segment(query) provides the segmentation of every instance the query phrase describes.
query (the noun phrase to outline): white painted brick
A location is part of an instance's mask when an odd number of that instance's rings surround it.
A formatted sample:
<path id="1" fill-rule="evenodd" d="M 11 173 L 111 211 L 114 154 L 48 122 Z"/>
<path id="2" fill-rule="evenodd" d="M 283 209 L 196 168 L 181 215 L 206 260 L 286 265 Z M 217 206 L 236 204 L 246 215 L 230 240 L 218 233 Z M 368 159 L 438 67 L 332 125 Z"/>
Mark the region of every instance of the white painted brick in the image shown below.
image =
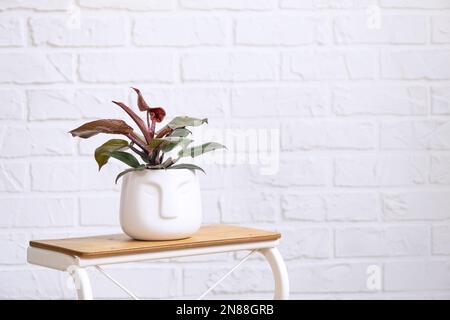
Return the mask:
<path id="1" fill-rule="evenodd" d="M 147 53 L 139 51 L 133 52 L 124 52 L 84 53 L 79 55 L 79 71 L 81 80 L 87 82 L 99 82 L 120 83 L 132 81 L 151 82 L 169 82 L 173 81 L 174 74 L 173 69 L 173 56 L 169 53 Z"/>
<path id="2" fill-rule="evenodd" d="M 79 119 L 81 114 L 74 102 L 74 96 L 73 92 L 64 90 L 31 90 L 27 92 L 29 112 L 29 119 L 32 120 Z"/>
<path id="3" fill-rule="evenodd" d="M 426 19 L 424 16 L 412 15 L 398 15 L 392 16 L 382 15 L 380 18 L 380 28 L 370 28 L 368 24 L 368 19 L 367 15 L 340 15 L 334 18 L 334 33 L 336 38 L 336 42 L 340 44 L 378 44 L 382 43 L 403 44 L 424 44 L 427 39 L 427 32 Z"/>
<path id="4" fill-rule="evenodd" d="M 121 232 L 118 221 L 120 186 L 113 183 L 116 175 L 126 167 L 114 159 L 99 173 L 92 154 L 97 146 L 118 135 L 99 135 L 90 139 L 74 139 L 66 132 L 88 120 L 103 118 L 131 119 L 110 100 L 128 102 L 137 112 L 136 95 L 128 86 L 140 87 L 150 105 L 166 107 L 166 124 L 175 114 L 210 118 L 210 124 L 194 131 L 194 137 L 217 142 L 223 138 L 205 137 L 217 129 L 281 129 L 282 151 L 272 159 L 280 169 L 270 176 L 261 175 L 261 169 L 269 167 L 266 158 L 263 163 L 220 165 L 208 163 L 216 156 L 194 159 L 208 174 L 200 174 L 204 223 L 234 223 L 282 231 L 281 251 L 288 264 L 293 298 L 307 299 L 446 299 L 449 289 L 448 275 L 450 203 L 450 164 L 447 122 L 450 111 L 449 67 L 447 10 L 450 6 L 449 0 L 206 0 L 126 0 L 2 0 L 0 4 L 0 89 L 0 252 L 0 299 L 46 298 L 75 299 L 75 292 L 66 287 L 67 274 L 26 265 L 26 249 L 28 239 L 60 238 Z M 143 298 L 170 298 L 199 295 L 242 257 L 244 253 L 181 259 L 143 264 L 108 267 L 108 271 Z M 253 258 L 211 294 L 211 299 L 244 297 L 269 300 L 273 292 L 273 278 L 267 264 L 260 256 Z M 385 280 L 388 290 L 372 292 L 367 287 L 367 266 L 382 263 L 391 269 Z M 94 296 L 105 299 L 127 298 L 113 285 L 92 269 Z M 381 30 L 366 28 L 367 9 L 374 4 L 382 5 L 381 17 Z M 66 21 L 81 6 L 81 29 L 67 27 Z M 394 272 L 391 265 L 402 262 L 406 264 Z M 146 287 L 141 278 L 148 278 L 154 285 Z M 236 158 L 231 147 L 224 153 Z"/>
<path id="5" fill-rule="evenodd" d="M 26 250 L 28 246 L 28 238 L 25 233 L 15 233 L 13 234 L 0 234 L 0 251 L 2 254 L 0 257 L 0 263 L 8 265 L 11 264 L 26 264 Z"/>
<path id="6" fill-rule="evenodd" d="M 443 290 L 450 290 L 450 262 L 446 261 L 416 261 L 403 261 L 384 263 L 384 276 L 385 290 L 391 291 Z"/>
<path id="7" fill-rule="evenodd" d="M 20 19 L 13 17 L 0 17 L 0 47 L 9 47 L 22 46 L 24 42 L 24 34 L 23 25 Z"/>
<path id="8" fill-rule="evenodd" d="M 221 189 L 225 187 L 226 180 L 227 174 L 228 174 L 226 170 L 223 166 L 215 165 L 201 164 L 201 167 L 205 170 L 206 174 L 202 174 L 198 175 L 199 180 L 202 190 L 210 190 Z"/>
<path id="9" fill-rule="evenodd" d="M 340 263 L 312 264 L 288 267 L 288 271 L 290 276 L 291 292 L 312 292 L 316 293 L 321 292 L 368 292 L 369 290 L 366 285 L 367 279 L 367 269 L 370 265 L 374 265 L 377 263 L 349 263 L 344 262 Z"/>
<path id="10" fill-rule="evenodd" d="M 228 192 L 220 196 L 220 207 L 222 222 L 227 223 L 236 223 L 257 221 L 260 222 L 273 222 L 279 214 L 279 198 L 275 195 L 257 191 L 255 190 L 240 190 L 238 191 Z"/>
<path id="11" fill-rule="evenodd" d="M 266 266 L 249 266 L 248 264 L 241 267 L 230 275 L 227 279 L 214 289 L 212 293 L 237 293 L 260 292 L 269 292 L 273 290 L 272 277 L 270 269 Z M 218 267 L 207 266 L 197 267 L 186 267 L 183 271 L 183 286 L 185 295 L 199 295 L 205 291 L 230 270 L 225 265 Z"/>
<path id="12" fill-rule="evenodd" d="M 396 256 L 425 255 L 430 252 L 430 235 L 429 228 L 425 226 L 404 226 L 400 227 L 389 227 L 385 228 L 379 227 L 366 227 L 340 228 L 335 231 L 335 252 L 337 257 L 347 257 Z"/>
<path id="13" fill-rule="evenodd" d="M 0 191 L 13 192 L 21 192 L 28 187 L 29 182 L 28 178 L 29 170 L 27 162 L 12 162 L 4 163 L 0 162 Z"/>
<path id="14" fill-rule="evenodd" d="M 427 158 L 420 156 L 363 156 L 361 157 L 343 157 L 335 159 L 335 172 L 334 181 L 336 186 L 350 186 L 354 187 L 363 186 L 408 186 L 424 184 L 426 182 L 427 168 Z"/>
<path id="15" fill-rule="evenodd" d="M 32 9 L 40 11 L 64 11 L 68 9 L 73 2 L 70 0 L 4 0 L 6 1 L 1 1 L 0 6 L 0 10 L 11 9 Z"/>
<path id="16" fill-rule="evenodd" d="M 315 8 L 315 1 L 313 0 L 298 1 L 296 0 L 280 0 L 280 7 L 284 9 L 310 9 Z"/>
<path id="17" fill-rule="evenodd" d="M 38 269 L 37 268 L 30 270 L 6 270 L 0 271 L 0 281 L 2 285 L 0 288 L 0 296 L 6 299 L 34 299 L 38 298 L 45 299 L 54 299 L 73 298 L 77 295 L 73 291 L 71 296 L 66 294 L 65 293 L 65 279 L 67 279 L 67 274 L 59 271 L 47 269 Z"/>
<path id="18" fill-rule="evenodd" d="M 386 149 L 433 149 L 437 150 L 450 149 L 450 122 L 446 121 L 405 121 L 401 122 L 395 121 L 396 122 L 391 121 L 382 123 L 380 131 L 381 135 L 381 148 Z"/>
<path id="19" fill-rule="evenodd" d="M 307 80 L 330 79 L 373 79 L 377 73 L 377 58 L 375 52 L 366 50 L 338 51 L 321 51 L 305 50 L 296 52 L 287 52 L 282 54 L 282 61 L 281 76 L 283 80 Z"/>
<path id="20" fill-rule="evenodd" d="M 431 35 L 433 44 L 434 43 L 450 43 L 450 22 L 447 16 L 436 16 L 432 17 L 432 35 Z"/>
<path id="21" fill-rule="evenodd" d="M 207 10 L 217 9 L 230 10 L 267 10 L 274 9 L 277 5 L 276 0 L 180 0 L 181 7 L 190 9 Z"/>
<path id="22" fill-rule="evenodd" d="M 263 116 L 267 117 L 280 116 L 303 116 L 308 117 L 323 116 L 327 114 L 328 106 L 327 92 L 322 89 L 314 87 L 272 87 L 261 87 L 263 88 L 243 87 L 233 89 L 231 94 L 232 104 L 232 114 L 237 117 L 248 117 Z"/>
<path id="23" fill-rule="evenodd" d="M 283 258 L 287 260 L 308 258 L 306 259 L 322 259 L 329 258 L 331 254 L 331 247 L 332 235 L 330 230 L 325 228 L 297 228 L 293 229 L 283 229 L 280 231 L 282 235 L 280 248 Z"/>
<path id="24" fill-rule="evenodd" d="M 75 142 L 73 138 L 67 133 L 67 127 L 60 126 L 58 127 L 36 127 L 32 126 L 34 127 L 29 127 L 29 131 L 31 148 L 31 155 L 70 155 L 74 154 L 75 148 Z"/>
<path id="25" fill-rule="evenodd" d="M 427 88 L 415 86 L 402 87 L 378 86 L 341 86 L 333 89 L 333 96 L 332 103 L 333 111 L 338 115 L 348 116 L 349 115 L 423 115 L 427 113 L 428 107 L 428 93 Z"/>
<path id="26" fill-rule="evenodd" d="M 373 149 L 376 144 L 376 129 L 374 124 L 370 122 L 354 122 L 344 121 L 340 122 L 322 121 L 309 121 L 307 122 L 291 121 L 286 123 L 282 126 L 281 139 L 283 150 L 293 150 L 300 149 L 304 150 L 325 149 Z"/>
<path id="27" fill-rule="evenodd" d="M 202 190 L 201 192 L 202 200 L 201 198 L 202 204 L 202 223 L 206 224 L 221 223 L 220 200 L 220 196 L 217 192 L 213 191 L 208 191 Z"/>
<path id="28" fill-rule="evenodd" d="M 81 225 L 86 226 L 119 226 L 119 195 L 114 196 L 98 196 L 80 197 L 80 213 Z"/>
<path id="29" fill-rule="evenodd" d="M 118 166 L 117 162 L 109 164 L 98 173 L 98 166 L 94 160 L 78 160 L 74 159 L 69 161 L 57 161 L 53 162 L 45 161 L 36 161 L 31 164 L 31 173 L 33 178 L 32 183 L 32 189 L 35 191 L 53 191 L 57 192 L 68 191 L 91 190 L 111 190 L 117 187 L 114 183 L 115 177 L 119 172 L 123 170 L 122 166 Z"/>
<path id="30" fill-rule="evenodd" d="M 282 195 L 281 206 L 283 215 L 286 219 L 312 221 L 322 221 L 326 219 L 330 221 L 372 221 L 376 220 L 381 210 L 379 199 L 376 194 L 366 193 L 341 193 L 319 194 L 289 194 Z"/>
<path id="31" fill-rule="evenodd" d="M 435 9 L 443 9 L 450 8 L 450 3 L 446 0 L 425 0 L 427 1 L 419 0 L 380 0 L 380 6 L 388 8 L 412 8 Z"/>
<path id="32" fill-rule="evenodd" d="M 442 225 L 444 226 L 439 226 L 433 227 L 432 232 L 432 234 L 433 254 L 444 255 L 450 255 L 450 226 L 446 225 Z"/>
<path id="33" fill-rule="evenodd" d="M 29 120 L 64 120 L 86 118 L 118 118 L 126 116 L 123 111 L 112 103 L 111 100 L 125 101 L 125 96 L 122 89 L 82 89 L 74 91 L 72 90 L 49 90 L 31 90 L 27 92 L 29 111 Z"/>
<path id="34" fill-rule="evenodd" d="M 15 157 L 35 155 L 69 155 L 74 153 L 74 142 L 67 133 L 67 128 L 61 127 L 27 127 L 10 126 L 2 128 L 5 130 L 0 130 L 0 139 L 3 143 L 0 145 L 3 152 L 2 156 L 11 157 Z"/>
<path id="35" fill-rule="evenodd" d="M 71 54 L 67 53 L 51 53 L 31 52 L 29 53 L 4 53 L 0 54 L 0 83 L 15 83 L 19 84 L 38 83 L 54 83 L 69 82 L 73 81 L 74 75 L 73 58 Z"/>
<path id="36" fill-rule="evenodd" d="M 436 184 L 446 184 L 446 185 L 450 184 L 450 156 L 437 156 L 437 155 L 431 157 L 430 174 L 430 182 Z"/>
<path id="37" fill-rule="evenodd" d="M 2 151 L 2 156 L 5 157 L 25 156 L 31 154 L 31 143 L 29 133 L 25 127 L 10 127 L 2 126 L 0 129 L 0 148 Z"/>
<path id="38" fill-rule="evenodd" d="M 381 212 L 379 197 L 375 194 L 371 193 L 334 193 L 332 194 L 328 194 L 324 197 L 326 209 L 326 218 L 330 221 L 375 221 Z"/>
<path id="39" fill-rule="evenodd" d="M 362 8 L 366 9 L 370 4 L 374 4 L 372 0 L 301 0 L 303 1 L 295 0 L 280 0 L 280 4 L 281 8 L 288 9 L 341 9 Z"/>
<path id="40" fill-rule="evenodd" d="M 182 57 L 182 74 L 183 80 L 192 81 L 249 81 L 274 80 L 275 78 L 278 58 L 275 54 L 242 52 L 237 53 L 219 52 L 213 53 L 195 53 L 187 54 Z"/>
<path id="41" fill-rule="evenodd" d="M 438 86 L 440 87 L 432 87 L 431 90 L 431 109 L 433 114 L 442 115 L 450 115 L 450 87 L 444 87 Z"/>
<path id="42" fill-rule="evenodd" d="M 13 89 L 0 89 L 0 104 L 7 107 L 0 108 L 0 120 L 15 120 L 24 119 L 25 115 L 25 108 L 23 95 L 20 91 Z"/>
<path id="43" fill-rule="evenodd" d="M 219 87 L 208 87 L 204 88 L 192 87 L 178 87 L 174 88 L 140 88 L 149 104 L 164 106 L 168 115 L 182 115 L 187 114 L 201 118 L 208 116 L 222 118 L 228 112 L 230 103 L 230 92 L 227 88 Z M 136 103 L 136 96 L 133 94 L 132 99 L 134 106 Z"/>
<path id="44" fill-rule="evenodd" d="M 118 9 L 136 11 L 151 11 L 170 10 L 174 8 L 175 4 L 175 0 L 166 0 L 162 1 L 158 0 L 129 0 L 125 2 L 118 0 L 79 0 L 79 4 L 81 7 L 99 9 Z"/>
<path id="45" fill-rule="evenodd" d="M 272 175 L 261 175 L 259 171 L 253 170 L 250 174 L 249 181 L 258 184 L 263 184 L 267 186 L 277 187 L 300 186 L 321 186 L 326 185 L 328 173 L 328 160 L 322 157 L 300 157 L 296 159 L 281 159 L 279 165 L 279 171 Z M 238 183 L 234 186 L 239 187 L 242 183 Z"/>
<path id="46" fill-rule="evenodd" d="M 126 96 L 122 89 L 108 89 L 100 88 L 90 89 L 87 88 L 76 90 L 74 98 L 75 104 L 79 111 L 82 118 L 116 118 L 129 119 L 122 109 L 112 103 L 112 100 L 117 101 L 126 101 Z"/>
<path id="47" fill-rule="evenodd" d="M 408 80 L 423 79 L 441 80 L 450 79 L 450 51 L 440 49 L 432 49 L 428 50 L 399 50 L 383 51 L 381 55 L 381 73 L 383 78 L 388 79 L 404 79 Z"/>
<path id="48" fill-rule="evenodd" d="M 10 198 L 0 199 L 0 205 L 3 217 L 0 221 L 0 227 L 12 228 L 17 227 L 62 227 L 73 226 L 77 215 L 77 207 L 75 199 L 63 197 L 50 197 L 46 197 L 32 198 L 31 197 L 23 198 Z"/>
<path id="49" fill-rule="evenodd" d="M 446 191 L 419 191 L 415 192 L 387 192 L 382 194 L 382 204 L 384 219 L 389 221 L 398 220 L 441 220 L 450 218 L 450 213 L 448 209 L 450 205 L 450 192 Z"/>
<path id="50" fill-rule="evenodd" d="M 29 111 L 29 116 L 30 120 L 61 120 L 87 118 L 120 118 L 125 116 L 123 111 L 112 103 L 111 100 L 125 101 L 125 96 L 122 90 L 118 89 L 81 89 L 76 91 L 68 90 L 31 90 L 27 92 Z"/>
<path id="51" fill-rule="evenodd" d="M 188 16 L 190 17 L 173 17 L 151 18 L 147 17 L 143 18 L 136 18 L 134 23 L 133 34 L 135 43 L 140 46 L 184 46 L 207 45 L 223 45 L 227 43 L 229 26 L 226 20 L 222 18 L 216 17 Z"/>
<path id="52" fill-rule="evenodd" d="M 326 210 L 325 202 L 323 198 L 319 195 L 309 194 L 304 195 L 302 194 L 288 193 L 290 194 L 283 194 L 281 198 L 281 206 L 282 214 L 284 218 L 289 220 L 312 221 L 321 221 L 325 220 Z"/>
<path id="53" fill-rule="evenodd" d="M 268 16 L 260 16 L 237 18 L 235 22 L 235 40 L 237 44 L 250 45 L 284 45 L 291 46 L 318 43 L 329 43 L 332 36 L 328 21 L 323 18 L 299 16 L 287 15 L 272 15 Z"/>
<path id="54" fill-rule="evenodd" d="M 121 17 L 103 18 L 82 18 L 80 21 L 80 28 L 75 28 L 70 25 L 67 17 L 60 17 L 50 18 L 46 17 L 44 18 L 31 18 L 29 22 L 32 37 L 34 45 L 47 45 L 61 47 L 102 46 L 106 47 L 111 46 L 117 46 L 124 45 L 126 41 L 125 26 L 125 19 Z"/>

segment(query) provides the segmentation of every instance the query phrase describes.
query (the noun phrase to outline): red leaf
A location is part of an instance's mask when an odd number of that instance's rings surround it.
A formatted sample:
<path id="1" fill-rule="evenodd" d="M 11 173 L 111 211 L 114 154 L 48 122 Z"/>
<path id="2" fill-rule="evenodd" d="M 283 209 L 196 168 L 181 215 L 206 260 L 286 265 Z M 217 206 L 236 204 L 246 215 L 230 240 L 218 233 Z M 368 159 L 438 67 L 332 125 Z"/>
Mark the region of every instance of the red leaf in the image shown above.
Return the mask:
<path id="1" fill-rule="evenodd" d="M 155 121 L 159 123 L 159 122 L 163 121 L 164 117 L 165 117 L 166 113 L 164 109 L 160 107 L 156 107 L 158 108 L 150 108 L 149 110 L 152 122 L 153 120 Z"/>
<path id="2" fill-rule="evenodd" d="M 146 127 L 145 123 L 132 109 L 121 102 L 112 101 L 112 102 L 120 107 L 132 118 L 139 128 L 144 136 L 148 144 L 152 139 L 152 137 L 151 137 L 149 132 Z"/>
<path id="3" fill-rule="evenodd" d="M 101 119 L 103 120 L 98 120 L 86 123 L 79 127 L 70 131 L 73 137 L 77 136 L 81 138 L 88 138 L 100 133 L 115 134 L 122 134 L 127 135 L 132 133 L 133 129 L 122 120 L 110 119 Z"/>
<path id="4" fill-rule="evenodd" d="M 143 97 L 141 92 L 139 89 L 132 87 L 133 90 L 138 94 L 138 98 L 137 102 L 139 110 L 142 111 L 146 111 L 150 110 L 150 106 L 148 105 Z"/>

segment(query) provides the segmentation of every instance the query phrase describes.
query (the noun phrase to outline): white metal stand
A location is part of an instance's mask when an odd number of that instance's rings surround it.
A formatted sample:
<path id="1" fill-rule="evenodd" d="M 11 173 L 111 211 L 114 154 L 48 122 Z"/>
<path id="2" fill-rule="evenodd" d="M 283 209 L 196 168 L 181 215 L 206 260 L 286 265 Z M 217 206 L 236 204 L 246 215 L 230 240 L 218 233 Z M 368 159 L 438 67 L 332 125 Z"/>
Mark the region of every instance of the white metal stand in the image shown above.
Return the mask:
<path id="1" fill-rule="evenodd" d="M 105 276 L 134 299 L 138 299 L 136 296 L 105 272 L 100 266 L 105 265 L 161 259 L 228 252 L 247 250 L 251 252 L 204 293 L 198 298 L 201 299 L 205 296 L 224 280 L 228 276 L 248 259 L 253 252 L 258 252 L 262 254 L 268 262 L 271 268 L 273 274 L 275 285 L 274 299 L 288 299 L 289 295 L 289 285 L 287 269 L 281 255 L 276 247 L 278 244 L 278 240 L 272 241 L 263 241 L 251 243 L 235 244 L 194 248 L 156 252 L 135 254 L 129 254 L 98 258 L 82 258 L 35 247 L 28 247 L 28 260 L 29 263 L 67 272 L 72 276 L 77 290 L 77 296 L 79 300 L 92 300 L 93 296 L 90 281 L 85 268 L 94 267 Z"/>

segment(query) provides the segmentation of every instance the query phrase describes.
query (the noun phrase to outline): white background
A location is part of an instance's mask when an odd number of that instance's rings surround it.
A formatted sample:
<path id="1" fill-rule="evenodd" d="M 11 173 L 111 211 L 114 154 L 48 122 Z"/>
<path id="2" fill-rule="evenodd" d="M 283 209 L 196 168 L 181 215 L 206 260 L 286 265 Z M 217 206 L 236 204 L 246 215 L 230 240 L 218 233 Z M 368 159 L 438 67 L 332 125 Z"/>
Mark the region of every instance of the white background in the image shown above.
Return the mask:
<path id="1" fill-rule="evenodd" d="M 120 169 L 116 163 L 98 173 L 92 155 L 96 146 L 108 137 L 84 141 L 71 138 L 67 131 L 90 119 L 126 117 L 109 100 L 136 103 L 129 86 L 139 86 L 153 105 L 163 105 L 169 113 L 211 118 L 209 127 L 280 128 L 282 149 L 279 172 L 273 176 L 262 176 L 245 166 L 205 166 L 207 177 L 201 177 L 205 222 L 233 223 L 279 230 L 283 233 L 281 249 L 290 271 L 292 298 L 356 298 L 361 299 L 450 298 L 450 0 L 382 0 L 378 1 L 334 0 L 81 0 L 70 11 L 71 0 L 0 0 L 0 298 L 73 298 L 75 294 L 66 287 L 66 275 L 26 264 L 26 246 L 30 239 L 120 232 L 117 213 L 119 189 L 112 181 Z M 196 297 L 242 256 L 231 254 L 117 267 L 110 272 L 142 298 Z M 214 292 L 216 298 L 269 298 L 273 287 L 270 272 L 262 260 L 253 259 Z M 102 298 L 123 298 L 121 293 L 93 270 L 95 296 Z M 366 269 L 371 265 L 379 265 L 382 271 L 382 291 L 368 290 Z M 380 29 L 372 23 L 374 3 L 381 9 Z M 81 21 L 77 24 L 79 6 Z"/>

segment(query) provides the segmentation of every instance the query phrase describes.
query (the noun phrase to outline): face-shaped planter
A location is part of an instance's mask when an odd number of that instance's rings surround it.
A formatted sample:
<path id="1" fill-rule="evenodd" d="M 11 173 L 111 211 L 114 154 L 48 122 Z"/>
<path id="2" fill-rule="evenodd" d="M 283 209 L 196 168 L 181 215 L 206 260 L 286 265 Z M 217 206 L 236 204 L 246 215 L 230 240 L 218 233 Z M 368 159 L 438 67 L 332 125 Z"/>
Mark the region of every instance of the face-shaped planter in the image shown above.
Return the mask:
<path id="1" fill-rule="evenodd" d="M 185 169 L 173 169 L 171 170 L 147 170 L 132 172 L 125 175 L 122 184 L 120 211 L 120 221 L 123 231 L 132 238 L 139 240 L 165 240 L 187 238 L 200 228 L 201 222 L 201 204 L 199 184 L 196 175 Z"/>

